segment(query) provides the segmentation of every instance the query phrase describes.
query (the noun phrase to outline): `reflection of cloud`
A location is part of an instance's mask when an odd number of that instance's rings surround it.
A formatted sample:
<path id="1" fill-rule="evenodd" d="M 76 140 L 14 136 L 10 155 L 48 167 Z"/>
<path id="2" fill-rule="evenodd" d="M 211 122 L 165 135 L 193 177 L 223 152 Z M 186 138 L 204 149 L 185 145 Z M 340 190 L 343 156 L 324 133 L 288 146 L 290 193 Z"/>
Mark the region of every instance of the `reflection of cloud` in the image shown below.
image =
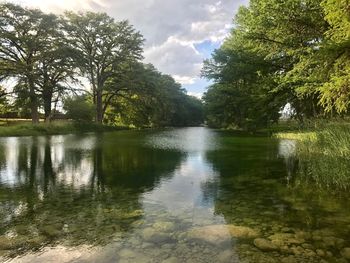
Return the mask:
<path id="1" fill-rule="evenodd" d="M 144 207 L 146 214 L 151 214 L 155 203 L 160 207 L 165 208 L 169 214 L 177 216 L 182 215 L 190 216 L 193 224 L 199 224 L 205 220 L 212 222 L 224 222 L 224 218 L 213 213 L 213 196 L 207 197 L 203 191 L 203 184 L 217 180 L 217 174 L 210 163 L 204 157 L 206 152 L 214 150 L 217 146 L 213 132 L 204 128 L 191 128 L 187 129 L 178 129 L 171 131 L 167 131 L 162 134 L 158 133 L 156 137 L 149 139 L 149 145 L 156 148 L 162 148 L 181 151 L 187 154 L 186 159 L 172 172 L 171 179 L 163 180 L 157 188 L 148 193 L 144 194 Z"/>
<path id="2" fill-rule="evenodd" d="M 5 153 L 4 167 L 1 167 L 0 174 L 0 183 L 11 187 L 25 184 L 29 177 L 33 177 L 38 182 L 42 182 L 42 175 L 53 176 L 49 173 L 55 174 L 55 180 L 63 184 L 70 185 L 74 188 L 78 189 L 83 186 L 88 185 L 91 181 L 93 169 L 93 163 L 90 155 L 82 154 L 86 151 L 94 149 L 95 143 L 95 136 L 88 136 L 77 140 L 76 136 L 72 135 L 64 136 L 53 136 L 49 139 L 44 137 L 39 137 L 35 139 L 29 137 L 23 138 L 12 137 L 3 139 L 3 145 Z M 74 160 L 70 161 L 67 158 L 66 152 L 72 150 L 81 152 L 79 161 Z M 45 160 L 49 160 L 49 163 L 45 163 Z M 30 170 L 34 174 L 28 174 Z M 39 188 L 38 193 L 43 192 Z M 52 171 L 46 170 L 44 169 L 52 169 Z"/>
<path id="3" fill-rule="evenodd" d="M 190 128 L 176 129 L 168 131 L 161 133 L 157 133 L 154 137 L 152 136 L 148 139 L 147 144 L 148 146 L 160 149 L 168 149 L 175 150 L 188 153 L 203 153 L 203 152 L 216 149 L 218 145 L 214 135 L 214 132 L 205 128 L 197 128 Z"/>
<path id="4" fill-rule="evenodd" d="M 289 158 L 295 156 L 296 150 L 296 142 L 295 140 L 283 139 L 279 141 L 278 151 L 278 155 L 284 158 Z"/>
<path id="5" fill-rule="evenodd" d="M 294 140 L 285 139 L 281 139 L 279 143 L 278 154 L 279 156 L 284 158 L 284 161 L 286 165 L 287 173 L 288 174 L 287 178 L 288 184 L 293 173 L 295 166 L 294 158 L 296 153 L 296 146 L 297 142 Z"/>
<path id="6" fill-rule="evenodd" d="M 172 214 L 181 214 L 193 209 L 195 207 L 201 207 L 203 204 L 203 193 L 201 187 L 202 183 L 215 178 L 215 173 L 211 165 L 204 160 L 202 154 L 198 153 L 196 154 L 190 154 L 178 167 L 173 173 L 170 180 L 164 180 L 159 187 L 144 195 L 145 204 L 145 208 L 147 211 L 147 202 L 151 201 L 154 202 L 158 202 L 160 206 L 165 207 Z M 205 211 L 207 211 L 206 216 L 213 217 L 213 214 L 208 210 L 206 205 Z"/>

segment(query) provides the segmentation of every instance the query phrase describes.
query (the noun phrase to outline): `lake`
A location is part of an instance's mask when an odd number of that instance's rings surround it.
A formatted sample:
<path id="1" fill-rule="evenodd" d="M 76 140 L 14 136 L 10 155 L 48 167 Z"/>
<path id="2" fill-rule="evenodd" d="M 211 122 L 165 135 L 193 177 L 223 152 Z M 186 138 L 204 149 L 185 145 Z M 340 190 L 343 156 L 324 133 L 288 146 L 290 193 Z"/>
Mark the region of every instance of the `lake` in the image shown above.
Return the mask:
<path id="1" fill-rule="evenodd" d="M 160 262 L 164 263 L 191 262 L 345 262 L 350 258 L 350 195 L 316 188 L 310 183 L 304 184 L 298 178 L 298 160 L 295 155 L 296 141 L 291 141 L 221 132 L 201 127 L 150 131 L 124 131 L 100 134 L 70 135 L 42 137 L 0 138 L 0 261 L 17 262 Z"/>

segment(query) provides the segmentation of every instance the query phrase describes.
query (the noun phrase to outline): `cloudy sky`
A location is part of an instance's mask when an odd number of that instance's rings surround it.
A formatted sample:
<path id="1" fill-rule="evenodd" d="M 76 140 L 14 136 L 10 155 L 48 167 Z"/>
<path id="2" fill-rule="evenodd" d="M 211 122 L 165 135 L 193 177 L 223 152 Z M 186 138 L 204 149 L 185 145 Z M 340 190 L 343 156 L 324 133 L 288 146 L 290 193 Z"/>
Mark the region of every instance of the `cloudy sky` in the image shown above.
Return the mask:
<path id="1" fill-rule="evenodd" d="M 200 96 L 208 84 L 206 80 L 200 79 L 199 75 L 203 59 L 209 57 L 212 51 L 219 46 L 231 26 L 233 16 L 240 5 L 246 4 L 249 0 L 126 0 L 10 0 L 13 2 L 32 7 L 38 7 L 45 11 L 59 13 L 65 10 L 85 11 L 84 10 L 104 12 L 118 20 L 127 19 L 143 34 L 146 40 L 144 53 L 145 61 L 153 64 L 162 72 L 170 74 L 188 90 L 189 94 Z"/>

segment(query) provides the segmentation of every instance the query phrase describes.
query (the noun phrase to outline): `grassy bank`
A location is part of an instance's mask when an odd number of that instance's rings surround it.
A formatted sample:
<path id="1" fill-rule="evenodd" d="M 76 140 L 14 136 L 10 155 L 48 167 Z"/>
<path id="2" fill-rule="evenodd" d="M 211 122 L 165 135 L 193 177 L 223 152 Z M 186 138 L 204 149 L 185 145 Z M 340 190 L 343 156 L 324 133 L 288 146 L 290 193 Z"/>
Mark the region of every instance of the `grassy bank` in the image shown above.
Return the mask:
<path id="1" fill-rule="evenodd" d="M 335 190 L 350 190 L 350 122 L 331 122 L 318 125 L 313 128 L 301 129 L 298 131 L 279 132 L 273 135 L 275 137 L 285 139 L 292 139 L 297 141 L 296 154 L 295 152 L 299 165 L 299 183 L 303 183 L 307 182 L 315 184 L 317 186 L 326 187 Z"/>
<path id="2" fill-rule="evenodd" d="M 118 130 L 127 129 L 127 127 L 115 127 L 95 124 L 93 123 L 76 123 L 65 121 L 60 121 L 49 123 L 42 123 L 34 125 L 27 121 L 23 120 L 21 121 L 12 121 L 4 123 L 3 121 L 0 127 L 0 137 L 15 136 L 31 136 L 48 135 L 71 134 L 77 133 L 98 132 L 116 131 Z"/>

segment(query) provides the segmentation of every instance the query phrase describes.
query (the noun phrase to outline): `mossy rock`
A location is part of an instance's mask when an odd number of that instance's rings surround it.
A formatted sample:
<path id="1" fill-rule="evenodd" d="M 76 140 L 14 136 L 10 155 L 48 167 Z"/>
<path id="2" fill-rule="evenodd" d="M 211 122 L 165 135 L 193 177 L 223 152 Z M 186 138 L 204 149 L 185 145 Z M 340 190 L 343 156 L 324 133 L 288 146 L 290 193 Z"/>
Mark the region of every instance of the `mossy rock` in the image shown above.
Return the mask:
<path id="1" fill-rule="evenodd" d="M 263 251 L 275 251 L 279 249 L 279 247 L 269 240 L 262 238 L 256 238 L 254 241 L 254 245 L 258 248 Z"/>
<path id="2" fill-rule="evenodd" d="M 0 236 L 0 250 L 9 250 L 19 248 L 25 246 L 26 242 L 26 238 L 21 236 L 18 236 L 14 238 L 9 238 L 4 236 Z"/>
<path id="3" fill-rule="evenodd" d="M 52 238 L 56 237 L 62 234 L 62 229 L 57 225 L 49 225 L 45 226 L 41 228 L 41 232 L 46 236 Z"/>
<path id="4" fill-rule="evenodd" d="M 153 229 L 154 227 L 157 231 L 164 232 L 173 232 L 175 228 L 175 224 L 171 222 L 155 222 L 157 223 L 153 224 Z"/>
<path id="5" fill-rule="evenodd" d="M 39 247 L 43 245 L 46 241 L 46 238 L 44 236 L 40 235 L 41 236 L 38 236 L 31 238 L 27 241 L 30 246 L 35 247 Z"/>

